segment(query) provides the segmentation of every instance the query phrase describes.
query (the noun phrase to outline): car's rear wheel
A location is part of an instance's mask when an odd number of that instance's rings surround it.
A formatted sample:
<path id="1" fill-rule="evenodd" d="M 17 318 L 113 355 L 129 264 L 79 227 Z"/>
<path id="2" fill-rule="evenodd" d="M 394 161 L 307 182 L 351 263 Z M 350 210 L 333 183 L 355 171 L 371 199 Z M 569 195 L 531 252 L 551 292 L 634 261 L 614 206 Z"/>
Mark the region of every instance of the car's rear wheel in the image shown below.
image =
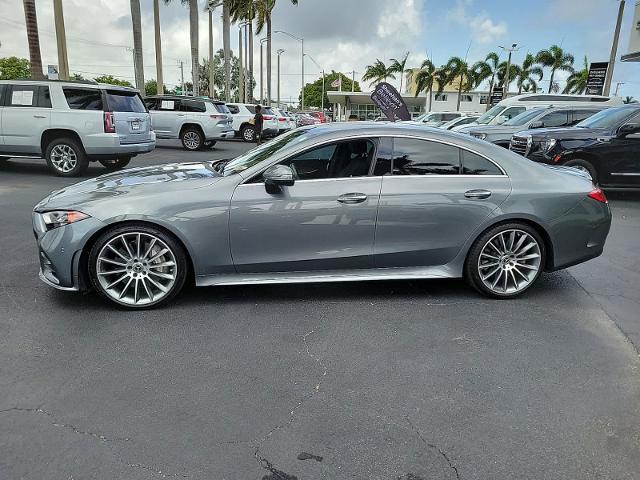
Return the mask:
<path id="1" fill-rule="evenodd" d="M 565 163 L 564 166 L 571 167 L 589 174 L 594 184 L 598 184 L 597 174 L 595 169 L 591 163 L 585 160 L 579 159 L 574 159 Z"/>
<path id="2" fill-rule="evenodd" d="M 255 130 L 254 126 L 246 125 L 241 128 L 241 136 L 244 142 L 255 142 Z"/>
<path id="3" fill-rule="evenodd" d="M 99 162 L 109 171 L 116 171 L 124 168 L 131 162 L 131 157 L 119 157 L 121 158 L 109 159 L 100 159 Z"/>
<path id="4" fill-rule="evenodd" d="M 532 286 L 538 279 L 544 267 L 545 257 L 545 245 L 537 231 L 527 224 L 516 222 L 496 226 L 483 233 L 475 242 L 469 252 L 465 266 L 465 278 L 475 289 L 486 295 L 497 298 L 509 298 L 517 296 Z"/>
<path id="5" fill-rule="evenodd" d="M 202 133 L 198 128 L 192 127 L 186 127 L 182 132 L 180 137 L 182 142 L 183 146 L 186 150 L 193 151 L 199 150 L 203 146 L 204 142 L 204 137 Z"/>
<path id="6" fill-rule="evenodd" d="M 50 169 L 59 176 L 68 177 L 78 176 L 84 172 L 88 166 L 88 160 L 82 146 L 75 140 L 71 138 L 60 138 L 54 140 L 47 145 L 45 152 L 45 159 Z"/>
<path id="7" fill-rule="evenodd" d="M 214 147 L 216 145 L 217 141 L 215 140 L 206 140 L 203 145 L 203 149 L 210 149 Z"/>
<path id="8" fill-rule="evenodd" d="M 185 252 L 177 240 L 162 230 L 144 225 L 128 225 L 116 227 L 105 232 L 96 241 L 90 251 L 88 268 L 91 284 L 100 295 L 121 306 L 132 309 L 147 308 L 166 303 L 179 293 L 185 282 L 187 274 L 187 260 Z"/>

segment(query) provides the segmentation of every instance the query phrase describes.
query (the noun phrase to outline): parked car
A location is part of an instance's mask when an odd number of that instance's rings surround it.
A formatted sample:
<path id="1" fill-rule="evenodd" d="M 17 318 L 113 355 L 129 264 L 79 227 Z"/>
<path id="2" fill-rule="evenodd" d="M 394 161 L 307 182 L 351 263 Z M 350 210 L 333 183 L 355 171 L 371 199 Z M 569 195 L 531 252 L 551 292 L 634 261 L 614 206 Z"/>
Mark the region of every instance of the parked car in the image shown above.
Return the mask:
<path id="1" fill-rule="evenodd" d="M 253 124 L 253 120 L 255 115 L 255 104 L 228 103 L 227 107 L 230 111 L 233 120 L 232 125 L 236 136 L 240 136 L 245 142 L 255 142 L 255 129 Z M 262 106 L 263 122 L 263 130 L 262 134 L 264 138 L 272 137 L 277 135 L 279 127 L 277 118 L 270 107 Z"/>
<path id="2" fill-rule="evenodd" d="M 509 148 L 511 137 L 519 131 L 532 129 L 558 127 L 567 127 L 575 125 L 581 121 L 600 111 L 605 107 L 593 107 L 541 107 L 528 110 L 500 125 L 480 125 L 473 127 L 468 133 L 472 136 L 495 144 L 505 148 Z"/>
<path id="3" fill-rule="evenodd" d="M 291 122 L 288 116 L 281 110 L 275 107 L 270 107 L 270 108 L 274 114 L 278 121 L 278 134 L 282 134 L 296 127 L 294 123 L 295 122 Z"/>
<path id="4" fill-rule="evenodd" d="M 576 95 L 532 93 L 534 94 L 524 94 L 506 98 L 495 105 L 479 117 L 476 122 L 465 126 L 456 127 L 452 130 L 467 133 L 476 125 L 500 125 L 522 113 L 527 110 L 542 107 L 595 107 L 597 106 L 602 108 L 622 105 L 624 100 L 620 97 L 611 97 L 592 95 Z"/>
<path id="5" fill-rule="evenodd" d="M 297 113 L 296 116 L 296 122 L 298 127 L 301 126 L 314 125 L 319 124 L 321 123 L 319 119 L 305 113 Z"/>
<path id="6" fill-rule="evenodd" d="M 601 255 L 612 217 L 603 192 L 593 186 L 587 175 L 572 168 L 554 168 L 521 159 L 509 151 L 471 137 L 409 124 L 353 122 L 300 127 L 229 161 L 160 165 L 110 174 L 56 191 L 35 206 L 33 218 L 43 281 L 56 288 L 68 290 L 94 289 L 104 298 L 126 308 L 144 308 L 167 302 L 179 292 L 187 279 L 201 286 L 244 284 L 464 277 L 484 295 L 501 298 L 515 297 L 532 286 L 543 271 L 560 269 Z"/>
<path id="7" fill-rule="evenodd" d="M 437 127 L 439 128 L 449 130 L 453 129 L 454 127 L 466 125 L 475 122 L 479 118 L 480 114 L 473 114 L 461 116 L 445 122 Z"/>
<path id="8" fill-rule="evenodd" d="M 316 118 L 321 122 L 319 123 L 328 123 L 329 121 L 328 116 L 322 111 L 307 111 L 309 112 L 304 112 L 308 115 L 312 116 Z"/>
<path id="9" fill-rule="evenodd" d="M 156 139 L 151 127 L 149 114 L 137 90 L 92 82 L 0 80 L 0 160 L 11 158 L 44 158 L 51 171 L 60 176 L 76 176 L 82 174 L 92 161 L 98 161 L 110 171 L 125 167 L 135 155 L 152 151 L 155 147 Z"/>
<path id="10" fill-rule="evenodd" d="M 587 172 L 595 184 L 610 188 L 629 187 L 640 188 L 640 105 L 626 105 L 604 110 L 579 123 L 574 128 L 554 129 L 539 129 L 520 132 L 512 137 L 510 149 L 534 161 L 554 165 L 569 166 Z"/>
<path id="11" fill-rule="evenodd" d="M 152 126 L 158 138 L 169 139 L 180 139 L 184 148 L 190 151 L 213 147 L 217 140 L 232 138 L 234 134 L 231 115 L 224 102 L 198 97 L 160 95 L 145 97 L 145 103 L 151 115 Z"/>
<path id="12" fill-rule="evenodd" d="M 463 112 L 427 112 L 410 121 L 412 122 L 424 124 L 428 126 L 438 127 L 446 122 L 462 117 L 464 115 Z"/>

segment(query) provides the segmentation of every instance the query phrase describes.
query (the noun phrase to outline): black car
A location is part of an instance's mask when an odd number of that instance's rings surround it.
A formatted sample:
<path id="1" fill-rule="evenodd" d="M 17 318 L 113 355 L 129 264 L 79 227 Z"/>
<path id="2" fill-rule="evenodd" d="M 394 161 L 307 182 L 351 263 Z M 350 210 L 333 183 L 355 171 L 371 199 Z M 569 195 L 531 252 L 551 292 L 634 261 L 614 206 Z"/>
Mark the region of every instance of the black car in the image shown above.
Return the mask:
<path id="1" fill-rule="evenodd" d="M 561 165 L 570 166 L 588 172 L 594 182 L 606 187 L 614 188 L 623 187 L 640 187 L 640 105 L 627 105 L 604 110 L 570 128 L 538 129 L 519 132 L 512 137 L 510 145 L 511 150 L 535 161 L 553 165 Z"/>

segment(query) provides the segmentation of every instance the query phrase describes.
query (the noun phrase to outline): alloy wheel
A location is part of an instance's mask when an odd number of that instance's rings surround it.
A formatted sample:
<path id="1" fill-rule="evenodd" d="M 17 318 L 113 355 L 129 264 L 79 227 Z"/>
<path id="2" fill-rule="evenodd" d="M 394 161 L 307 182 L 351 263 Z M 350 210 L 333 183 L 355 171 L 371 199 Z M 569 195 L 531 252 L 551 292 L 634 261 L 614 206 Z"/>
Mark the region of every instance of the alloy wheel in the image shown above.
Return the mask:
<path id="1" fill-rule="evenodd" d="M 197 150 L 200 146 L 200 137 L 195 131 L 189 131 L 183 134 L 183 143 L 187 149 L 192 150 Z"/>
<path id="2" fill-rule="evenodd" d="M 489 239 L 483 247 L 478 259 L 478 273 L 484 285 L 490 290 L 498 294 L 513 294 L 524 290 L 535 280 L 541 266 L 542 253 L 538 241 L 531 235 L 523 230 L 517 229 L 509 229 L 498 233 Z"/>
<path id="3" fill-rule="evenodd" d="M 68 173 L 76 167 L 78 159 L 75 150 L 71 146 L 64 144 L 59 144 L 52 149 L 50 154 L 51 162 L 56 169 L 64 173 Z"/>
<path id="4" fill-rule="evenodd" d="M 250 142 L 254 140 L 254 136 L 255 134 L 254 130 L 250 128 L 246 128 L 243 132 L 244 140 L 248 142 Z"/>
<path id="5" fill-rule="evenodd" d="M 176 281 L 177 275 L 177 263 L 176 258 L 170 247 L 157 236 L 142 232 L 129 232 L 118 235 L 106 242 L 99 252 L 96 262 L 96 271 L 97 279 L 104 292 L 111 298 L 117 302 L 128 306 L 140 306 L 158 302 L 170 292 Z"/>

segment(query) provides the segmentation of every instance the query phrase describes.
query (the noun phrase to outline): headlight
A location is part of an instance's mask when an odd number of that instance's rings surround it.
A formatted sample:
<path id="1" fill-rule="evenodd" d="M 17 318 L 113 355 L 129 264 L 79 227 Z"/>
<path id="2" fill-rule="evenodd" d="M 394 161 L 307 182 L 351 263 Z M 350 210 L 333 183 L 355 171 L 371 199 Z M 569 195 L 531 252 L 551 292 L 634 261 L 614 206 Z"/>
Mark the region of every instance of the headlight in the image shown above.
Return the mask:
<path id="1" fill-rule="evenodd" d="M 541 143 L 541 149 L 546 153 L 550 151 L 556 144 L 556 139 L 550 138 L 545 138 Z"/>
<path id="2" fill-rule="evenodd" d="M 66 211 L 61 210 L 57 211 L 52 211 L 40 213 L 42 219 L 48 230 L 70 224 L 88 218 L 90 215 L 77 211 Z"/>
<path id="3" fill-rule="evenodd" d="M 487 135 L 486 133 L 477 133 L 473 132 L 475 133 L 471 133 L 472 136 L 479 139 L 484 140 L 486 139 Z"/>

